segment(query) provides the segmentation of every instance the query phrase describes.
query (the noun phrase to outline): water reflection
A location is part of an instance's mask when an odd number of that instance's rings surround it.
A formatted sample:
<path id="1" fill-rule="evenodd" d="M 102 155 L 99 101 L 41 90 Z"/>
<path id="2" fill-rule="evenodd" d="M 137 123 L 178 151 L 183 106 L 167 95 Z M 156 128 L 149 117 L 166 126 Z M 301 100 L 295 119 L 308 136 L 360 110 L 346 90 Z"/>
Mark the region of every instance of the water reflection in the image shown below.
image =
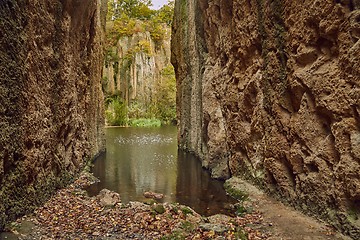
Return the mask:
<path id="1" fill-rule="evenodd" d="M 106 188 L 120 193 L 123 203 L 134 200 L 141 201 L 147 200 L 143 197 L 143 191 L 151 191 L 163 193 L 165 196 L 163 200 L 169 202 L 178 202 L 189 206 L 201 214 L 208 215 L 225 211 L 223 205 L 231 201 L 226 195 L 222 187 L 222 183 L 211 179 L 208 172 L 201 168 L 200 162 L 191 155 L 181 151 L 177 151 L 177 137 L 176 128 L 171 126 L 159 128 L 106 128 L 107 152 L 98 158 L 94 163 L 93 172 L 95 176 L 99 178 L 101 182 L 93 186 L 88 190 L 91 195 L 97 194 L 101 189 Z"/>
<path id="2" fill-rule="evenodd" d="M 183 151 L 178 151 L 178 171 L 176 191 L 176 201 L 182 204 L 190 206 L 198 212 L 206 216 L 218 213 L 228 213 L 227 206 L 231 203 L 236 203 L 233 199 L 227 196 L 223 188 L 223 182 L 212 179 L 209 172 L 203 169 L 199 160 L 194 157 L 193 155 Z"/>

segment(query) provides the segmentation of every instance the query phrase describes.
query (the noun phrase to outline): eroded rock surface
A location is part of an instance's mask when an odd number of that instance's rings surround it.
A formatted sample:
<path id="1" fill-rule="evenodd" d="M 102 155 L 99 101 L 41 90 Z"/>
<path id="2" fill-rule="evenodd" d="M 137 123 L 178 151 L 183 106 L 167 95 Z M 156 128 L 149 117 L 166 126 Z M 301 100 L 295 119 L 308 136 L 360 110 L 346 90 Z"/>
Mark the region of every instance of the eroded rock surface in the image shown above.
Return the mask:
<path id="1" fill-rule="evenodd" d="M 107 8 L 98 0 L 63 0 L 47 1 L 42 0 L 24 1 L 6 0 L 0 2 L 0 136 L 0 231 L 5 223 L 33 209 L 34 206 L 44 202 L 55 189 L 65 184 L 84 163 L 104 148 L 103 129 L 103 109 L 101 85 L 102 55 L 101 39 L 102 35 L 101 13 Z"/>
<path id="2" fill-rule="evenodd" d="M 103 82 L 104 90 L 107 95 L 113 95 L 118 94 L 123 99 L 129 102 L 136 101 L 146 104 L 150 101 L 157 82 L 161 77 L 161 71 L 170 64 L 170 33 L 171 31 L 167 25 L 163 25 L 165 31 L 163 40 L 158 42 L 152 38 L 150 32 L 137 32 L 130 36 L 121 36 L 114 46 L 108 49 L 109 53 L 107 55 L 104 67 Z M 109 26 L 114 23 L 108 22 Z M 141 21 L 136 24 L 141 24 Z"/>
<path id="3" fill-rule="evenodd" d="M 244 176 L 252 180 L 283 200 L 298 208 L 326 219 L 339 229 L 356 238 L 360 236 L 360 160 L 359 156 L 360 112 L 360 80 L 359 1 L 274 1 L 260 0 L 242 1 L 220 0 L 176 1 L 172 43 L 172 61 L 176 69 L 178 93 L 179 141 L 180 147 L 196 153 L 202 160 L 204 166 L 210 168 L 214 177 L 227 178 L 232 175 Z"/>

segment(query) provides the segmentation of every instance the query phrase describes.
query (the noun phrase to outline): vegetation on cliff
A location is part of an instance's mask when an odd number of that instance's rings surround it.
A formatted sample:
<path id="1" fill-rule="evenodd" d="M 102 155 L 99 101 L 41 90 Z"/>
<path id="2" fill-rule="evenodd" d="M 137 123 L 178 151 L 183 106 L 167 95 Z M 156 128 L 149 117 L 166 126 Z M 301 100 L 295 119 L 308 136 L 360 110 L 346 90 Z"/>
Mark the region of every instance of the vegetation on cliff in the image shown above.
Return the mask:
<path id="1" fill-rule="evenodd" d="M 150 9 L 151 1 L 143 0 L 108 1 L 107 29 L 105 59 L 105 68 L 111 70 L 109 74 L 104 74 L 103 81 L 103 86 L 105 93 L 105 99 L 107 125 L 158 126 L 175 121 L 176 115 L 176 88 L 174 71 L 167 55 L 170 38 L 170 28 L 172 21 L 174 3 L 171 1 L 158 10 Z"/>
<path id="2" fill-rule="evenodd" d="M 168 3 L 158 10 L 153 10 L 149 7 L 152 5 L 150 0 L 123 0 L 119 1 L 108 1 L 108 13 L 107 17 L 108 25 L 112 25 L 108 30 L 107 39 L 109 44 L 114 45 L 122 36 L 131 36 L 138 32 L 143 32 L 147 31 L 150 32 L 152 39 L 160 42 L 160 41 L 164 40 L 167 34 L 165 24 L 169 27 L 171 26 L 173 15 L 174 1 L 169 1 Z"/>

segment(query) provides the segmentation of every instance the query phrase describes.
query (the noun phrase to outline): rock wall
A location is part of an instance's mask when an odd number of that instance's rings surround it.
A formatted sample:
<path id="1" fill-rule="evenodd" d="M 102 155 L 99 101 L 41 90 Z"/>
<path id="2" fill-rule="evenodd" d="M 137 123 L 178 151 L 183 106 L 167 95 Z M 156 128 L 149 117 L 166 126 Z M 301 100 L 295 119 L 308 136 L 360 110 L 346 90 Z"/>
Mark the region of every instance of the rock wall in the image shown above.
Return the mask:
<path id="1" fill-rule="evenodd" d="M 85 163 L 104 148 L 103 127 L 103 99 L 101 87 L 103 25 L 100 12 L 106 13 L 106 3 L 99 0 L 56 0 L 52 1 L 36 0 L 31 1 L 5 0 L 0 2 L 0 139 L 0 231 L 5 223 L 31 210 L 50 196 L 55 190 L 68 182 L 71 178 Z"/>
<path id="2" fill-rule="evenodd" d="M 306 212 L 326 219 L 339 229 L 355 238 L 360 237 L 360 70 L 360 1 L 307 0 L 303 1 L 257 0 L 242 1 L 222 0 L 177 0 L 175 6 L 172 45 L 172 62 L 176 70 L 178 92 L 179 146 L 192 151 L 202 159 L 203 165 L 210 168 L 214 177 L 227 178 L 233 175 L 245 176 L 281 199 Z"/>
<path id="3" fill-rule="evenodd" d="M 170 64 L 170 29 L 164 25 L 166 32 L 164 38 L 161 42 L 157 42 L 152 39 L 150 32 L 137 32 L 130 36 L 122 36 L 113 48 L 111 50 L 111 57 L 105 64 L 104 68 L 103 81 L 104 90 L 106 94 L 111 95 L 117 94 L 128 103 L 135 101 L 137 101 L 145 104 L 150 102 L 152 93 L 155 87 L 156 82 L 160 79 L 161 70 Z"/>

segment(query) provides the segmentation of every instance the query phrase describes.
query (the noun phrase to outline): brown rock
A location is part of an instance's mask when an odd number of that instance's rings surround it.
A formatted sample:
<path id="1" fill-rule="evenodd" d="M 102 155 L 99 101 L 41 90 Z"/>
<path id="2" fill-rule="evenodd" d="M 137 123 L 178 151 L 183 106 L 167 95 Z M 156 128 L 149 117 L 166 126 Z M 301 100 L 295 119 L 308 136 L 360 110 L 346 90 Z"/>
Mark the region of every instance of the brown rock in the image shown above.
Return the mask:
<path id="1" fill-rule="evenodd" d="M 144 197 L 148 198 L 157 199 L 161 199 L 165 196 L 164 195 L 160 193 L 150 192 L 148 191 L 143 193 Z"/>
<path id="2" fill-rule="evenodd" d="M 32 211 L 35 205 L 43 202 L 58 188 L 68 183 L 72 176 L 82 168 L 85 162 L 104 149 L 103 128 L 103 98 L 100 84 L 103 52 L 101 42 L 102 37 L 101 8 L 100 1 L 92 0 L 81 2 L 73 0 L 42 0 L 24 1 L 9 0 L 0 2 L 0 147 L 0 232 L 5 223 L 24 213 Z"/>
<path id="3" fill-rule="evenodd" d="M 172 61 L 176 71 L 178 96 L 179 147 L 191 151 L 201 158 L 203 166 L 210 168 L 214 177 L 226 178 L 232 175 L 245 176 L 262 185 L 279 198 L 308 212 L 317 214 L 354 238 L 359 237 L 359 221 L 353 221 L 350 212 L 359 216 L 359 190 L 360 169 L 358 137 L 360 133 L 360 53 L 358 17 L 360 11 L 354 1 L 274 1 L 190 0 L 185 3 L 178 1 L 175 5 L 175 14 L 172 42 Z"/>
<path id="4" fill-rule="evenodd" d="M 101 205 L 105 207 L 110 207 L 114 206 L 118 203 L 121 203 L 121 199 L 119 194 L 115 192 L 111 191 L 107 189 L 102 189 L 97 196 L 97 198 L 100 202 Z"/>
<path id="5" fill-rule="evenodd" d="M 218 214 L 210 216 L 206 219 L 208 219 L 209 223 L 215 224 L 217 223 L 222 224 L 226 224 L 232 221 L 233 219 L 232 217 L 225 215 L 221 214 Z"/>

